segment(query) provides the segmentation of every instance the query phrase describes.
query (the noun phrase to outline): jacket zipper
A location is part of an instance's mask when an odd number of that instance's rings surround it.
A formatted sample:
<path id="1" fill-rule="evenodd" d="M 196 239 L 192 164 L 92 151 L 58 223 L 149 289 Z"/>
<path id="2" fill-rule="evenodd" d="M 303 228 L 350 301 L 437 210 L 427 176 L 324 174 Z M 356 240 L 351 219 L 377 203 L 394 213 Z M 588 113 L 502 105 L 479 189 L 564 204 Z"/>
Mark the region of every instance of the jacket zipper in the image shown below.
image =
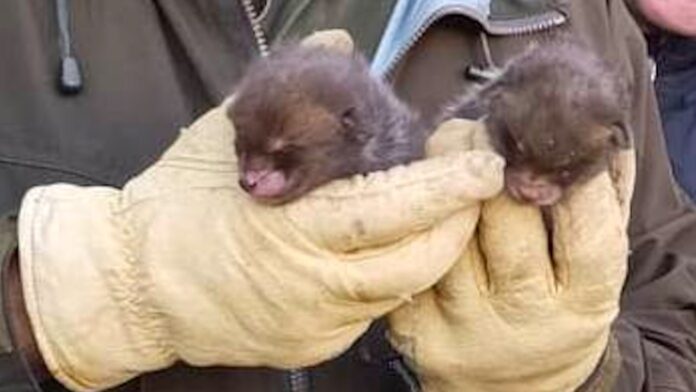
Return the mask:
<path id="1" fill-rule="evenodd" d="M 431 13 L 427 19 L 422 23 L 406 44 L 401 47 L 386 69 L 385 75 L 390 76 L 396 66 L 403 58 L 410 49 L 415 45 L 433 23 L 446 15 L 455 14 L 471 18 L 482 24 L 483 28 L 487 34 L 508 36 L 523 35 L 544 31 L 563 24 L 567 21 L 567 17 L 562 12 L 555 10 L 549 11 L 542 14 L 526 18 L 507 21 L 488 21 L 484 16 L 468 7 L 456 6 L 444 6 Z"/>
<path id="2" fill-rule="evenodd" d="M 259 13 L 256 12 L 254 5 L 251 0 L 241 0 L 242 6 L 251 26 L 253 33 L 260 55 L 264 57 L 268 55 L 269 51 L 268 41 L 261 25 L 262 20 L 270 6 L 270 0 L 266 0 L 266 4 L 263 10 Z M 311 386 L 310 375 L 306 369 L 301 368 L 288 370 L 285 376 L 286 384 L 286 388 L 288 392 L 307 392 L 311 391 Z"/>
<path id="3" fill-rule="evenodd" d="M 269 4 L 271 0 L 266 0 L 267 3 L 260 15 L 256 11 L 252 0 L 241 0 L 242 7 L 250 23 L 257 47 L 261 56 L 267 56 L 269 51 L 268 41 L 261 25 L 261 21 L 267 10 L 270 5 Z"/>

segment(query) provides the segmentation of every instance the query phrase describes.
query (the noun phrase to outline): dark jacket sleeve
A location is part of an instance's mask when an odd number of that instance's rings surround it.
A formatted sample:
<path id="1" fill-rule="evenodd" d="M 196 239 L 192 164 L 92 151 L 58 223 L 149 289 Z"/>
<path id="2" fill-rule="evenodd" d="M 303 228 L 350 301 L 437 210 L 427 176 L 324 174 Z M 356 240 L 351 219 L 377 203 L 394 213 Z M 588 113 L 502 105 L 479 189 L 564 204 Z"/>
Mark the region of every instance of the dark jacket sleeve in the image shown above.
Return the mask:
<path id="1" fill-rule="evenodd" d="M 631 252 L 628 277 L 624 290 L 620 314 L 614 328 L 622 359 L 622 365 L 615 387 L 616 391 L 696 391 L 696 211 L 675 182 L 669 163 L 650 74 L 650 64 L 647 58 L 645 45 L 638 28 L 631 19 L 623 1 L 608 2 L 614 27 L 614 40 L 618 46 L 624 46 L 630 59 L 630 71 L 633 81 L 633 103 L 631 113 L 632 125 L 635 131 L 637 152 L 637 179 L 632 207 L 632 216 L 630 228 Z"/>
<path id="2" fill-rule="evenodd" d="M 256 53 L 252 32 L 239 1 L 206 0 L 186 1 L 151 1 L 129 0 L 99 2 L 72 0 L 64 13 L 69 16 L 70 45 L 82 71 L 83 87 L 79 94 L 65 95 L 60 93 L 56 83 L 61 56 L 56 1 L 34 0 L 0 1 L 0 46 L 3 58 L 0 64 L 0 211 L 18 207 L 21 196 L 30 186 L 55 182 L 120 186 L 128 179 L 152 163 L 174 139 L 181 128 L 218 103 L 229 93 L 248 62 Z"/>
<path id="3" fill-rule="evenodd" d="M 645 32 L 649 32 L 653 27 L 644 16 L 638 7 L 637 0 L 624 0 L 627 7 L 631 13 L 634 19 L 642 30 Z"/>

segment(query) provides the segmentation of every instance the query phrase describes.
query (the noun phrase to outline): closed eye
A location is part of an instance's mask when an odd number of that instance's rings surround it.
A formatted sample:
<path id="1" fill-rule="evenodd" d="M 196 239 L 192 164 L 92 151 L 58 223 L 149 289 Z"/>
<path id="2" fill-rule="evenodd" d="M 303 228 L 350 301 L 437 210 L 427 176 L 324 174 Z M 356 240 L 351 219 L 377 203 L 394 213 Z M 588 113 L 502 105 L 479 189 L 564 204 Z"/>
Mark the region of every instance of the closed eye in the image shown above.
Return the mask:
<path id="1" fill-rule="evenodd" d="M 269 153 L 275 155 L 281 155 L 291 153 L 297 150 L 300 147 L 294 144 L 288 144 L 284 143 L 282 144 L 274 145 L 269 149 Z"/>
<path id="2" fill-rule="evenodd" d="M 512 135 L 507 126 L 500 126 L 500 136 L 502 140 L 503 145 L 506 152 L 506 158 L 510 159 L 516 157 L 523 155 L 526 151 L 524 144 L 520 141 L 516 140 Z"/>
<path id="3" fill-rule="evenodd" d="M 568 186 L 576 180 L 578 173 L 567 166 L 566 168 L 561 168 L 560 171 L 557 171 L 558 174 L 556 175 L 557 181 L 560 185 L 564 186 Z"/>
<path id="4" fill-rule="evenodd" d="M 297 157 L 300 156 L 303 149 L 302 146 L 289 144 L 283 146 L 283 148 L 273 151 L 270 155 L 275 159 L 280 162 L 287 164 L 296 161 Z"/>

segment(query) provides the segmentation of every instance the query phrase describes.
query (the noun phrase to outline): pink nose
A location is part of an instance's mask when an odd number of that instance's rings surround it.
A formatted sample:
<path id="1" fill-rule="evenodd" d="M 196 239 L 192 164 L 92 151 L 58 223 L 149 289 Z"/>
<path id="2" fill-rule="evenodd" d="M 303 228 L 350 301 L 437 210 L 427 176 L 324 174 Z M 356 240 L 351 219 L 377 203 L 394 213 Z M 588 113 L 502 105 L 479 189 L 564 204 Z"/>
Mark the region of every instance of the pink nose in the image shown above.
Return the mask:
<path id="1" fill-rule="evenodd" d="M 268 175 L 272 171 L 265 169 L 261 170 L 248 170 L 244 172 L 242 178 L 240 178 L 240 185 L 244 190 L 249 191 L 256 187 L 262 179 Z"/>
<path id="2" fill-rule="evenodd" d="M 516 199 L 534 204 L 538 206 L 545 206 L 554 204 L 562 197 L 562 188 L 543 176 L 540 176 L 528 170 L 521 170 L 517 171 L 509 170 L 506 173 L 506 186 L 510 194 Z"/>
<path id="3" fill-rule="evenodd" d="M 274 198 L 280 196 L 285 192 L 288 185 L 288 181 L 284 172 L 279 170 L 269 170 L 249 170 L 245 171 L 239 181 L 241 188 L 254 197 L 267 199 L 268 198 Z"/>
<path id="4" fill-rule="evenodd" d="M 553 184 L 542 184 L 538 185 L 521 185 L 515 190 L 521 197 L 521 198 L 538 206 L 547 206 L 555 204 L 560 198 L 562 194 L 561 188 Z"/>

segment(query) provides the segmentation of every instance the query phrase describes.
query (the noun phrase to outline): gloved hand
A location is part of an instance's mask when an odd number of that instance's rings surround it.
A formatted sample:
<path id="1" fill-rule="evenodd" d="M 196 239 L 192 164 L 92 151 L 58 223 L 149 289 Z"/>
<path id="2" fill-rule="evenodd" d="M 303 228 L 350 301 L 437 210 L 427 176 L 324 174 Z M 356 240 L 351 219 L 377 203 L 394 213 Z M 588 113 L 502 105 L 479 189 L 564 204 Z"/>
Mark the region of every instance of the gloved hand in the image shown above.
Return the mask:
<path id="1" fill-rule="evenodd" d="M 628 252 L 627 226 L 634 175 L 634 156 L 631 150 L 620 155 L 612 165 L 611 176 L 607 173 L 576 189 L 569 198 L 553 209 L 553 251 L 549 253 L 547 236 L 540 212 L 535 208 L 518 204 L 504 194 L 485 203 L 476 236 L 468 244 L 466 252 L 450 271 L 436 285 L 389 315 L 391 341 L 404 355 L 419 377 L 425 392 L 493 391 L 510 392 L 552 392 L 573 391 L 584 382 L 596 367 L 607 347 L 611 324 L 618 312 L 620 292 L 625 278 Z"/>
<path id="2" fill-rule="evenodd" d="M 503 161 L 495 154 L 478 148 L 475 141 L 482 128 L 465 122 L 451 122 L 432 142 L 436 157 L 373 175 L 338 181 L 320 188 L 295 203 L 280 207 L 258 206 L 238 187 L 233 141 L 234 130 L 221 107 L 211 110 L 189 127 L 156 163 L 121 189 L 58 184 L 33 188 L 24 196 L 19 219 L 20 265 L 27 310 L 41 354 L 54 376 L 71 389 L 80 391 L 104 389 L 148 371 L 164 368 L 179 360 L 195 365 L 300 367 L 324 361 L 346 349 L 374 320 L 437 281 L 454 264 L 473 231 L 480 212 L 480 200 L 495 195 L 502 186 Z M 468 133 L 472 138 L 452 143 L 447 135 Z"/>

